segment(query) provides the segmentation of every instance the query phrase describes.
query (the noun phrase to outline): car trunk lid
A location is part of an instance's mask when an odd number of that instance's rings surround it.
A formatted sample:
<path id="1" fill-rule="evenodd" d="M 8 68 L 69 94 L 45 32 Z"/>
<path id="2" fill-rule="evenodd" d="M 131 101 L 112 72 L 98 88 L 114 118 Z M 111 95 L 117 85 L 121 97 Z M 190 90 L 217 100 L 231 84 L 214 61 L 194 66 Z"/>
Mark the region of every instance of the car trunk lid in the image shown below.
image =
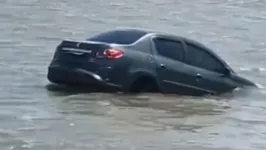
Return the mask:
<path id="1" fill-rule="evenodd" d="M 97 55 L 97 53 L 101 53 L 110 47 L 109 45 L 105 43 L 88 41 L 79 42 L 77 41 L 63 40 L 59 46 L 57 48 L 54 57 L 54 61 L 56 61 L 63 65 L 70 67 L 79 67 L 88 69 L 92 69 L 98 66 L 96 64 L 95 62 Z"/>

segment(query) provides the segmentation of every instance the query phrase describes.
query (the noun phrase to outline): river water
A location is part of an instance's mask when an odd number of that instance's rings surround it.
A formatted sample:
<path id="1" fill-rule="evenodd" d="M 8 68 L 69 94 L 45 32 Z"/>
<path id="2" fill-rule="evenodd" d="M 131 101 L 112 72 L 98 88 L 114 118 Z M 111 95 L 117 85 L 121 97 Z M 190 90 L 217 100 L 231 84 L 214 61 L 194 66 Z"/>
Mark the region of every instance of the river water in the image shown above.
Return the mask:
<path id="1" fill-rule="evenodd" d="M 197 2 L 193 0 L 145 0 L 141 1 L 125 0 L 99 1 L 85 0 L 42 0 L 0 0 L 0 107 L 0 149 L 19 150 L 82 150 L 86 149 L 109 150 L 172 150 L 176 149 L 195 150 L 266 150 L 266 91 L 263 87 L 266 83 L 265 37 L 266 17 L 266 2 L 262 0 L 202 0 Z M 79 93 L 46 90 L 49 83 L 46 78 L 47 70 L 55 48 L 62 39 L 84 39 L 103 30 L 107 30 L 122 27 L 146 28 L 168 32 L 198 40 L 213 49 L 233 67 L 237 73 L 257 83 L 260 88 L 256 90 L 240 91 L 220 97 L 208 97 L 200 98 L 169 95 L 150 95 L 128 96 L 121 94 Z"/>

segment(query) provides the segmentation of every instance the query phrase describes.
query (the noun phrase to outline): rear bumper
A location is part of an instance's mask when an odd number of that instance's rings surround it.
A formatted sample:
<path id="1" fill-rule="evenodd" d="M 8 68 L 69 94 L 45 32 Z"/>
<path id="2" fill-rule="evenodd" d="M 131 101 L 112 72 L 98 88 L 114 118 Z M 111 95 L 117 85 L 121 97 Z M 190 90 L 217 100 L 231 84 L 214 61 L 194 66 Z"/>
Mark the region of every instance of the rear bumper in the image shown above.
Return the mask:
<path id="1" fill-rule="evenodd" d="M 118 91 L 116 90 L 121 90 L 121 86 L 119 85 L 113 84 L 106 81 L 99 75 L 95 73 L 88 71 L 84 69 L 78 68 L 72 68 L 64 67 L 57 65 L 53 65 L 48 67 L 48 72 L 47 77 L 50 82 L 57 84 L 73 86 L 85 86 L 96 89 L 103 90 L 114 91 L 112 90 Z"/>

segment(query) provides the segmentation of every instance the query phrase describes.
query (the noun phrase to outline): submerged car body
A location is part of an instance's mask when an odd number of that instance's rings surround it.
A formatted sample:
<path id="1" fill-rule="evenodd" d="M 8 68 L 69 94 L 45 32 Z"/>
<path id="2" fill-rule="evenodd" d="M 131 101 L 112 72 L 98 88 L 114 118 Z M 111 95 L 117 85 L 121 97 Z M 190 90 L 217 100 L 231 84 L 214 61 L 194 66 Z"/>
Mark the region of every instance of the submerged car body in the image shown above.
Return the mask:
<path id="1" fill-rule="evenodd" d="M 211 50 L 202 44 L 190 39 L 174 35 L 141 29 L 118 29 L 111 31 L 107 31 L 83 41 L 63 40 L 57 47 L 52 60 L 48 68 L 48 80 L 53 83 L 61 85 L 79 85 L 102 89 L 108 89 L 117 91 L 132 92 L 153 92 L 172 93 L 189 95 L 218 94 L 228 92 L 238 87 L 244 87 L 248 86 L 255 87 L 254 83 L 236 74 L 230 66 L 222 59 Z"/>

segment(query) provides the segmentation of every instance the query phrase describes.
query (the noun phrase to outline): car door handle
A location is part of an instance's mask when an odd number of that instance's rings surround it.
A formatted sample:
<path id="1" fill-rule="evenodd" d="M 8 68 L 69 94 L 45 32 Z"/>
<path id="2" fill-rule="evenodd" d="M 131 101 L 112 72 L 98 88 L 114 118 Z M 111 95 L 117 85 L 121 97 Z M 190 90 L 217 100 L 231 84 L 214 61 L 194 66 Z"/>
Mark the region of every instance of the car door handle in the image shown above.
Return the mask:
<path id="1" fill-rule="evenodd" d="M 164 64 L 160 64 L 161 69 L 162 68 L 166 68 Z"/>
<path id="2" fill-rule="evenodd" d="M 196 76 L 197 79 L 201 79 L 202 77 L 203 76 L 199 73 L 197 73 Z"/>

